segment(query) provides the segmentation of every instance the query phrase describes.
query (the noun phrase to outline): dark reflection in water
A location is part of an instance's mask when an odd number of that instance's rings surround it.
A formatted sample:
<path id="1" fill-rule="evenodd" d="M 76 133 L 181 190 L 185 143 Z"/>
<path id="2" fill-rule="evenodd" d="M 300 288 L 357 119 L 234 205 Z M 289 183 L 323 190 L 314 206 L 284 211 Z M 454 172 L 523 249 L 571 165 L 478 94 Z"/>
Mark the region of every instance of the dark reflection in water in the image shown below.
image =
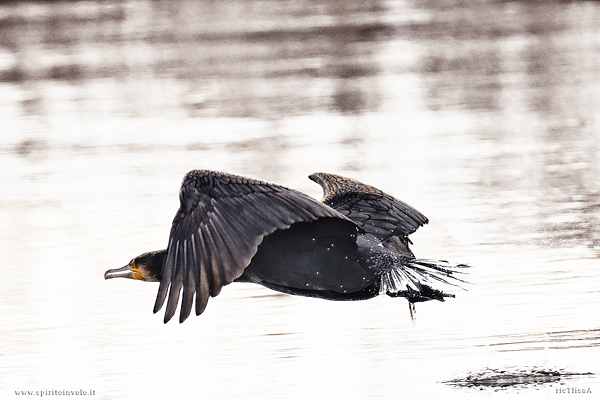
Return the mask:
<path id="1" fill-rule="evenodd" d="M 594 375 L 590 373 L 569 372 L 564 370 L 526 369 L 513 368 L 508 370 L 502 369 L 488 369 L 468 375 L 464 378 L 456 379 L 444 383 L 457 387 L 481 389 L 490 388 L 494 389 L 521 388 L 530 386 L 545 385 L 552 383 L 557 383 L 577 377 Z M 580 391 L 574 393 L 592 393 L 591 388 L 577 389 Z M 565 389 L 563 393 L 569 393 L 573 392 L 573 387 L 569 390 Z"/>
<path id="2" fill-rule="evenodd" d="M 8 60 L 0 73 L 0 81 L 17 83 L 36 93 L 37 81 L 58 81 L 68 85 L 83 86 L 79 101 L 101 101 L 89 83 L 103 79 L 108 87 L 114 81 L 121 87 L 109 95 L 121 105 L 128 102 L 127 89 L 139 82 L 161 87 L 160 80 L 174 80 L 175 99 L 167 107 L 183 108 L 189 116 L 277 117 L 321 110 L 351 113 L 377 109 L 380 100 L 373 77 L 379 73 L 376 60 L 377 42 L 392 33 L 393 26 L 380 21 L 386 10 L 380 1 L 355 2 L 347 0 L 335 2 L 228 1 L 224 2 L 183 1 L 131 1 L 64 3 L 19 3 L 3 6 L 7 12 L 0 21 L 2 39 Z M 47 99 L 32 97 L 22 101 L 24 115 L 48 112 L 43 106 Z M 143 88 L 136 87 L 135 97 L 146 95 Z M 133 116 L 144 111 L 133 109 Z"/>
<path id="3" fill-rule="evenodd" d="M 84 103 L 83 110 L 91 113 L 99 102 L 117 103 L 111 111 L 143 116 L 149 107 L 184 110 L 188 116 L 279 117 L 321 111 L 349 114 L 379 110 L 382 103 L 381 76 L 399 72 L 419 74 L 425 82 L 428 107 L 434 110 L 458 108 L 473 111 L 500 111 L 510 109 L 515 101 L 532 112 L 554 116 L 567 112 L 566 118 L 586 118 L 573 110 L 573 101 L 582 101 L 584 93 L 596 84 L 597 52 L 598 7 L 580 2 L 480 2 L 474 4 L 440 1 L 412 4 L 377 1 L 242 1 L 208 2 L 184 1 L 158 1 L 38 2 L 17 2 L 4 5 L 0 25 L 3 63 L 0 67 L 0 81 L 20 84 L 28 94 L 21 101 L 23 115 L 53 113 L 40 82 L 47 81 L 79 88 L 69 100 Z M 422 49 L 404 71 L 397 71 L 400 66 L 382 59 L 383 45 L 400 40 L 416 41 Z M 97 90 L 98 84 L 105 87 L 104 92 Z"/>
<path id="4" fill-rule="evenodd" d="M 424 23 L 413 26 L 412 36 L 430 43 L 430 47 L 421 64 L 422 71 L 428 74 L 430 82 L 429 97 L 432 108 L 462 107 L 471 110 L 483 110 L 496 111 L 510 107 L 506 102 L 517 101 L 531 111 L 552 115 L 569 110 L 571 100 L 581 101 L 585 98 L 581 95 L 597 84 L 597 35 L 600 17 L 596 6 L 577 2 L 479 2 L 475 5 L 466 3 L 449 5 L 433 1 L 428 4 L 434 5 L 430 19 Z M 524 99 L 517 98 L 517 91 L 522 92 Z"/>

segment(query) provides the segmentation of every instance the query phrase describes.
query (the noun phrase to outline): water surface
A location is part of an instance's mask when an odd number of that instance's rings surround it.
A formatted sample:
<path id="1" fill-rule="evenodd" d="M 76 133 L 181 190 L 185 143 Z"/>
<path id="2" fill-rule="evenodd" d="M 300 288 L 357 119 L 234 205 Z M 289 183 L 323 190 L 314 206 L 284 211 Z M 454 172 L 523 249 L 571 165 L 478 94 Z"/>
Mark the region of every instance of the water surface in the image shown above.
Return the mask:
<path id="1" fill-rule="evenodd" d="M 461 398 L 499 397 L 554 398 L 563 387 L 599 390 L 599 206 L 600 6 L 594 2 L 481 2 L 476 5 L 448 2 L 374 1 L 213 1 L 140 1 L 17 2 L 0 5 L 0 206 L 1 302 L 0 398 L 17 398 L 16 390 L 93 390 L 99 399 L 206 398 Z M 412 236 L 415 255 L 470 263 L 469 285 L 445 303 L 417 304 L 417 321 L 411 321 L 405 300 L 382 297 L 362 302 L 340 303 L 281 295 L 256 286 L 236 284 L 224 288 L 202 316 L 162 325 L 162 316 L 151 313 L 158 285 L 122 280 L 103 281 L 103 271 L 121 266 L 142 252 L 166 247 L 171 220 L 178 206 L 178 190 L 183 175 L 192 168 L 217 169 L 272 181 L 321 197 L 320 188 L 305 177 L 315 170 L 348 175 L 376 186 L 416 207 L 432 221 Z M 443 383 L 489 370 L 532 371 L 538 369 L 593 374 L 533 385 L 477 389 L 456 387 Z"/>

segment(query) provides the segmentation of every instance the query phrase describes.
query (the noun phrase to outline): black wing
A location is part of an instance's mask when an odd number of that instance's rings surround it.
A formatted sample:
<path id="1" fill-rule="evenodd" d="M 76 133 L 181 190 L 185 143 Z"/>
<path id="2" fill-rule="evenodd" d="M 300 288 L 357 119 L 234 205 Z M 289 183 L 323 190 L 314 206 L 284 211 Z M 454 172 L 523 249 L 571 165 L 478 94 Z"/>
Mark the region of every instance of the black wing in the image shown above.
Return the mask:
<path id="1" fill-rule="evenodd" d="M 428 219 L 416 209 L 374 187 L 362 183 L 355 180 L 337 175 L 325 173 L 314 173 L 308 178 L 320 184 L 324 192 L 323 203 L 338 211 L 353 221 L 366 232 L 370 233 L 379 239 L 385 246 L 402 254 L 414 256 L 408 247 L 409 240 L 408 235 L 412 234 L 421 226 L 428 223 Z"/>
<path id="2" fill-rule="evenodd" d="M 190 315 L 194 294 L 196 298 L 195 308 L 198 316 L 204 311 L 209 297 L 218 295 L 222 287 L 239 278 L 249 264 L 264 236 L 278 229 L 284 229 L 297 222 L 312 221 L 322 217 L 346 218 L 341 214 L 304 194 L 278 185 L 229 174 L 204 170 L 192 170 L 185 176 L 180 191 L 180 207 L 173 221 L 167 252 L 162 269 L 162 277 L 154 308 L 155 313 L 160 310 L 169 292 L 164 321 L 169 321 L 174 314 L 178 303 L 181 289 L 183 289 L 180 323 Z"/>

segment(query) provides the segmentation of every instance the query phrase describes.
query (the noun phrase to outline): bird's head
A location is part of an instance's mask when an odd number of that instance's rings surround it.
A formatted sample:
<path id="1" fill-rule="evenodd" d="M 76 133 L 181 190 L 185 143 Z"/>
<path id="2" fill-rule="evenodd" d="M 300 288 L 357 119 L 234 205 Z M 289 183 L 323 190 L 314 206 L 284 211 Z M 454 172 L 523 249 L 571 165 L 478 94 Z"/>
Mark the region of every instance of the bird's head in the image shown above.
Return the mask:
<path id="1" fill-rule="evenodd" d="M 161 280 L 162 274 L 162 265 L 166 254 L 166 250 L 161 250 L 144 253 L 134 258 L 125 266 L 121 268 L 107 270 L 104 275 L 104 279 L 121 278 L 126 278 L 151 282 L 157 282 Z"/>

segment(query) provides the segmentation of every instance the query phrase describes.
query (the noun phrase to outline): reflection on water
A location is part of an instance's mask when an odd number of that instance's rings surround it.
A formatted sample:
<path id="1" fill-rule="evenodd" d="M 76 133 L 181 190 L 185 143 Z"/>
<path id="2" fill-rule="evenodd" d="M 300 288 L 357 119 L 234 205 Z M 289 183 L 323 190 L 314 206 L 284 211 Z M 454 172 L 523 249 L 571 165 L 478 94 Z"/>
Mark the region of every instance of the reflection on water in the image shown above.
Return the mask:
<path id="1" fill-rule="evenodd" d="M 561 382 L 572 377 L 591 375 L 590 373 L 573 373 L 562 370 L 554 370 L 532 369 L 513 369 L 509 370 L 489 369 L 468 376 L 463 379 L 458 379 L 447 382 L 449 384 L 458 387 L 474 388 L 479 389 L 490 388 L 497 389 L 517 387 L 523 387 Z M 573 388 L 565 389 L 563 393 L 592 393 L 591 389 L 581 389 L 573 392 Z"/>
<path id="2" fill-rule="evenodd" d="M 474 393 L 454 390 L 441 383 L 490 371 L 564 371 L 596 375 L 571 376 L 567 384 L 598 391 L 598 293 L 599 209 L 600 5 L 595 2 L 567 2 L 329 1 L 113 1 L 4 2 L 0 7 L 0 252 L 4 256 L 0 276 L 0 334 L 5 344 L 0 354 L 0 397 L 12 398 L 14 390 L 94 388 L 99 398 L 272 398 L 465 397 Z M 103 271 L 124 265 L 134 254 L 165 247 L 181 178 L 191 168 L 217 169 L 271 180 L 320 197 L 320 189 L 304 177 L 319 170 L 348 175 L 386 190 L 424 212 L 432 222 L 414 235 L 416 255 L 472 263 L 469 289 L 444 303 L 418 305 L 414 324 L 404 303 L 385 298 L 351 304 L 271 295 L 265 289 L 242 284 L 227 286 L 201 317 L 163 327 L 160 316 L 150 315 L 157 286 L 135 282 L 103 282 Z M 535 390 L 519 388 L 529 398 L 553 396 L 564 381 L 545 381 Z"/>
<path id="3" fill-rule="evenodd" d="M 80 3 L 75 7 L 68 3 L 47 7 L 43 4 L 25 3 L 7 6 L 2 30 L 6 61 L 0 80 L 25 85 L 29 89 L 21 101 L 21 113 L 32 115 L 53 113 L 52 91 L 68 95 L 60 100 L 75 104 L 79 113 L 120 112 L 130 116 L 143 116 L 150 111 L 162 115 L 181 114 L 194 117 L 220 116 L 277 118 L 287 114 L 300 114 L 322 110 L 336 110 L 345 114 L 377 109 L 379 101 L 374 78 L 378 73 L 375 42 L 391 33 L 393 26 L 381 20 L 385 11 L 379 1 L 356 2 L 344 1 L 322 3 L 267 1 L 252 2 L 234 1 L 201 3 L 183 0 L 174 4 L 170 1 L 144 2 L 137 1 L 93 2 Z"/>
<path id="4" fill-rule="evenodd" d="M 600 330 L 580 330 L 560 332 L 545 332 L 542 334 L 516 334 L 499 337 L 500 343 L 490 343 L 489 346 L 499 346 L 503 348 L 497 351 L 521 351 L 525 348 L 534 349 L 554 348 L 556 349 L 582 347 L 595 347 L 600 346 Z M 527 346 L 535 346 L 532 348 Z"/>

